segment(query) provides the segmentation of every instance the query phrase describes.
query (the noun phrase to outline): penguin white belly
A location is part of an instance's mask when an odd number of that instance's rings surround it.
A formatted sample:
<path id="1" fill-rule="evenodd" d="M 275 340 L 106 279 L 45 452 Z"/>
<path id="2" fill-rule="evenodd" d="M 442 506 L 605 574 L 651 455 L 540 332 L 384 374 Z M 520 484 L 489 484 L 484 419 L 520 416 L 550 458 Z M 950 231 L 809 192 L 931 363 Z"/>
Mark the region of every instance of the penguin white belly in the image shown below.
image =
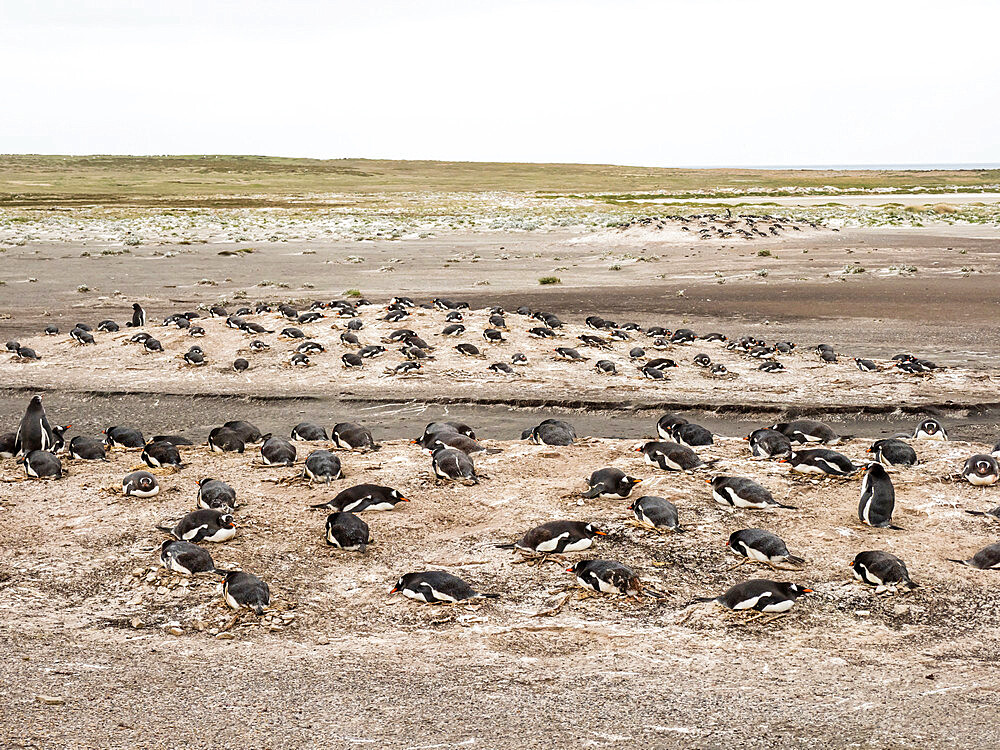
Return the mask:
<path id="1" fill-rule="evenodd" d="M 744 548 L 746 555 L 749 559 L 761 562 L 770 562 L 769 556 L 754 548 L 748 545 L 744 542 L 740 542 L 741 546 Z"/>
<path id="2" fill-rule="evenodd" d="M 786 599 L 775 603 L 764 606 L 761 611 L 769 613 L 779 613 L 786 612 L 792 608 L 794 601 L 790 599 Z"/>
<path id="3" fill-rule="evenodd" d="M 881 586 L 883 583 L 882 579 L 873 573 L 863 565 L 856 566 L 861 568 L 861 572 L 859 575 L 858 571 L 855 571 L 855 576 L 860 580 L 871 583 L 872 585 Z"/>
<path id="4" fill-rule="evenodd" d="M 433 587 L 429 587 L 431 593 L 434 600 L 453 603 L 458 601 L 458 599 L 448 594 L 437 591 Z"/>
<path id="5" fill-rule="evenodd" d="M 554 538 L 545 541 L 538 544 L 536 548 L 536 551 L 544 553 L 554 552 L 558 547 L 561 540 L 568 537 L 568 532 L 563 532 L 563 533 Z M 570 547 L 568 544 L 565 550 L 570 551 Z"/>
<path id="6" fill-rule="evenodd" d="M 148 454 L 146 454 L 145 458 L 151 466 L 156 467 L 160 467 L 161 465 L 159 461 L 154 457 Z"/>
<path id="7" fill-rule="evenodd" d="M 169 570 L 186 575 L 192 575 L 191 571 L 178 562 L 173 556 L 168 556 L 164 566 Z"/>
<path id="8" fill-rule="evenodd" d="M 135 489 L 130 489 L 128 492 L 130 495 L 142 498 L 147 498 L 156 496 L 159 492 L 159 488 L 158 486 L 153 489 L 148 491 Z"/>
<path id="9" fill-rule="evenodd" d="M 664 440 L 671 440 L 672 438 L 670 434 L 665 430 L 657 426 L 657 432 L 659 437 Z"/>
<path id="10" fill-rule="evenodd" d="M 998 477 L 995 473 L 987 476 L 981 476 L 971 473 L 965 476 L 973 486 L 990 486 L 998 481 Z"/>
<path id="11" fill-rule="evenodd" d="M 589 538 L 584 538 L 567 544 L 564 548 L 564 552 L 575 552 L 584 550 L 590 548 L 592 545 L 592 540 Z"/>
<path id="12" fill-rule="evenodd" d="M 230 594 L 227 587 L 224 592 L 224 596 L 227 603 L 230 608 L 234 610 L 239 610 L 241 607 L 240 603 L 235 600 Z"/>
<path id="13" fill-rule="evenodd" d="M 205 536 L 202 540 L 210 542 L 223 542 L 233 538 L 236 532 L 235 526 L 231 528 L 221 528 L 216 532 L 209 536 Z"/>
<path id="14" fill-rule="evenodd" d="M 811 464 L 801 463 L 799 464 L 792 465 L 792 469 L 798 473 L 809 474 L 825 474 L 826 472 L 821 468 Z"/>
<path id="15" fill-rule="evenodd" d="M 660 461 L 659 465 L 663 468 L 668 468 L 677 471 L 684 470 L 681 465 L 664 454 L 658 452 L 657 456 L 659 457 Z"/>
<path id="16" fill-rule="evenodd" d="M 38 478 L 38 475 L 29 462 L 27 462 L 23 465 L 25 465 L 26 474 L 32 477 Z"/>
<path id="17" fill-rule="evenodd" d="M 821 467 L 821 472 L 823 473 L 838 474 L 843 473 L 841 468 L 836 464 L 821 458 L 815 458 L 816 461 L 826 467 L 825 470 Z"/>
<path id="18" fill-rule="evenodd" d="M 868 497 L 862 509 L 862 519 L 865 524 L 871 525 L 870 513 L 872 505 L 872 498 Z"/>
<path id="19" fill-rule="evenodd" d="M 729 496 L 725 496 L 718 490 L 713 489 L 712 495 L 714 500 L 719 504 L 730 508 L 733 504 Z"/>

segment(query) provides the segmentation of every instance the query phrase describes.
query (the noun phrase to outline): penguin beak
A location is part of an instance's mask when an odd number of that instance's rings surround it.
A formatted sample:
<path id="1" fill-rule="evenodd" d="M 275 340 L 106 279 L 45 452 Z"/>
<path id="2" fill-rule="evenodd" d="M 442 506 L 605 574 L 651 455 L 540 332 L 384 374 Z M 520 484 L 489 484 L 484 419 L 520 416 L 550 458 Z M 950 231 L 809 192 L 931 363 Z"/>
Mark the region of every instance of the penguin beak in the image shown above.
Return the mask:
<path id="1" fill-rule="evenodd" d="M 405 502 L 410 502 L 410 500 L 409 499 L 405 497 L 402 497 L 401 496 L 400 501 Z"/>
<path id="2" fill-rule="evenodd" d="M 390 591 L 389 593 L 392 594 L 397 593 L 399 590 L 398 586 L 394 586 Z"/>
<path id="3" fill-rule="evenodd" d="M 745 441 L 749 441 L 749 436 L 746 436 L 742 439 Z"/>
<path id="4" fill-rule="evenodd" d="M 570 567 L 566 569 L 566 572 L 570 572 L 570 573 L 574 572 L 574 568 L 572 567 Z"/>
<path id="5" fill-rule="evenodd" d="M 607 532 L 595 530 L 595 532 L 593 532 L 597 535 L 606 536 L 609 534 Z"/>
<path id="6" fill-rule="evenodd" d="M 813 589 L 809 588 L 803 588 L 802 591 L 802 593 L 814 593 L 815 591 Z"/>
<path id="7" fill-rule="evenodd" d="M 705 479 L 704 482 L 708 484 L 712 484 L 712 480 L 710 479 Z"/>
<path id="8" fill-rule="evenodd" d="M 633 478 L 631 481 L 633 485 L 637 485 L 642 483 L 644 481 L 641 479 L 637 478 Z"/>

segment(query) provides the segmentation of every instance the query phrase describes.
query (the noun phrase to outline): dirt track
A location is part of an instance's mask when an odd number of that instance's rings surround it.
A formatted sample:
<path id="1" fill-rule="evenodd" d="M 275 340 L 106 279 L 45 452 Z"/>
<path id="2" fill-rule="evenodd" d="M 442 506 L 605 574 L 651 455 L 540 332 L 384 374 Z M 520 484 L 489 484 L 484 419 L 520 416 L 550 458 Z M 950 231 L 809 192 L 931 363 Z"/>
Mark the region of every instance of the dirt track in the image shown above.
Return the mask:
<path id="1" fill-rule="evenodd" d="M 568 449 L 490 442 L 503 451 L 476 462 L 488 479 L 477 486 L 437 486 L 429 479 L 429 458 L 415 446 L 396 441 L 371 454 L 341 453 L 347 476 L 330 490 L 272 483 L 299 470 L 249 467 L 254 454 L 213 456 L 201 448 L 185 450 L 186 469 L 161 478 L 162 494 L 151 500 L 122 499 L 112 488 L 137 461 L 136 452 L 115 452 L 109 464 L 72 462 L 64 481 L 0 484 L 0 534 L 21 543 L 2 549 L 2 651 L 9 668 L 0 686 L 10 717 L 3 728 L 8 747 L 218 746 L 223 743 L 283 747 L 322 742 L 340 748 L 404 737 L 408 748 L 437 743 L 487 747 L 549 746 L 570 739 L 602 747 L 625 742 L 671 747 L 818 745 L 981 747 L 996 739 L 995 728 L 980 719 L 1000 703 L 994 663 L 1000 605 L 991 574 L 945 563 L 944 557 L 966 556 L 996 539 L 996 528 L 961 511 L 1000 505 L 996 490 L 942 481 L 966 456 L 985 447 L 958 443 L 919 443 L 920 467 L 895 473 L 900 532 L 868 529 L 855 521 L 859 482 L 795 480 L 782 465 L 749 461 L 742 440 L 722 440 L 701 454 L 721 459 L 714 471 L 755 477 L 800 511 L 727 511 L 714 506 L 703 480 L 707 473 L 667 474 L 643 464 L 629 442 L 589 439 Z M 193 508 L 197 477 L 225 477 L 239 492 L 239 534 L 231 543 L 209 546 L 218 563 L 257 572 L 271 584 L 275 609 L 295 616 L 282 630 L 268 630 L 247 613 L 225 642 L 212 635 L 231 618 L 210 575 L 175 588 L 181 577 L 154 570 L 160 534 L 151 527 Z M 555 604 L 572 578 L 558 564 L 537 568 L 515 563 L 517 555 L 494 548 L 539 522 L 562 517 L 589 519 L 610 531 L 587 555 L 620 559 L 668 594 L 666 601 L 572 600 L 552 617 L 533 616 Z M 816 587 L 785 619 L 769 625 L 726 619 L 710 604 L 683 609 L 690 599 L 769 572 L 747 566 L 731 571 L 724 543 L 730 531 L 751 525 L 772 529 L 808 561 L 803 571 L 776 575 Z M 305 507 L 348 485 L 372 480 L 398 487 L 413 500 L 391 512 L 363 514 L 378 542 L 364 555 L 330 550 L 322 542 L 324 514 Z M 625 501 L 580 499 L 583 477 L 607 464 L 644 478 L 643 492 L 675 500 L 688 533 L 663 536 L 629 526 Z M 502 598 L 479 607 L 442 608 L 416 604 L 386 593 L 400 573 L 423 568 L 445 568 Z M 846 563 L 861 549 L 889 549 L 905 560 L 920 590 L 885 600 L 851 580 Z M 859 460 L 867 443 L 853 440 L 842 451 Z M 42 705 L 35 695 L 61 697 L 66 705 Z M 5 460 L 3 478 L 19 476 L 13 461 Z M 178 737 L 193 720 L 200 727 L 195 737 Z M 429 695 L 442 716 L 425 713 Z M 315 445 L 299 443 L 300 460 Z"/>

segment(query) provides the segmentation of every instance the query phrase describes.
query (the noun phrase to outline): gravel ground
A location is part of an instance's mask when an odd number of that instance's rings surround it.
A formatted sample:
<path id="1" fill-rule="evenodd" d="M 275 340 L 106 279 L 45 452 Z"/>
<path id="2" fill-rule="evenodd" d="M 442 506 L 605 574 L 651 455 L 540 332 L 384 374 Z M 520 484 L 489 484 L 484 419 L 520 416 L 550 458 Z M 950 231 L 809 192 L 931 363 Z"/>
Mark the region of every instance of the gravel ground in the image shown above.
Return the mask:
<path id="1" fill-rule="evenodd" d="M 997 742 L 996 725 L 983 719 L 1000 704 L 995 666 L 1000 604 L 991 572 L 958 567 L 944 558 L 966 557 L 997 538 L 996 528 L 962 510 L 996 507 L 1000 493 L 949 480 L 957 465 L 985 444 L 917 442 L 921 465 L 894 473 L 899 531 L 869 529 L 856 521 L 859 481 L 796 479 L 783 465 L 749 460 L 743 441 L 721 438 L 700 453 L 719 462 L 710 471 L 754 477 L 799 510 L 728 511 L 715 505 L 703 480 L 710 472 L 666 473 L 642 463 L 630 440 L 584 439 L 567 449 L 485 440 L 496 452 L 476 461 L 485 479 L 476 486 L 435 484 L 427 455 L 406 441 L 392 441 L 370 454 L 340 452 L 346 477 L 326 489 L 293 482 L 299 468 L 261 468 L 254 453 L 214 455 L 199 447 L 184 449 L 185 469 L 160 477 L 163 491 L 151 500 L 122 498 L 117 489 L 121 476 L 138 464 L 137 451 L 115 451 L 108 463 L 68 462 L 64 480 L 16 482 L 21 470 L 9 459 L 0 463 L 0 653 L 8 667 L 0 677 L 0 694 L 9 716 L 0 732 L 5 747 L 299 747 L 321 744 L 344 748 L 391 742 L 402 747 L 548 747 L 569 741 L 591 746 L 724 747 L 981 747 Z M 208 574 L 189 579 L 157 569 L 158 525 L 193 509 L 198 477 L 226 478 L 239 494 L 238 535 L 228 543 L 209 546 L 219 566 L 238 566 L 263 576 L 273 591 L 273 611 L 262 620 L 246 612 L 232 628 L 216 580 Z M 604 556 L 630 564 L 644 580 L 667 593 L 665 599 L 576 598 L 572 578 L 560 565 L 527 566 L 514 553 L 496 548 L 539 522 L 572 517 L 597 523 L 610 533 L 576 558 Z M 364 480 L 395 486 L 413 500 L 390 512 L 364 513 L 376 542 L 365 555 L 330 549 L 322 541 L 325 514 L 306 507 Z M 583 478 L 602 466 L 616 466 L 644 479 L 642 493 L 664 495 L 678 504 L 687 533 L 663 535 L 631 526 L 625 500 L 582 499 Z M 784 618 L 769 624 L 725 617 L 711 604 L 684 606 L 694 597 L 720 593 L 735 582 L 758 576 L 800 581 L 817 589 Z M 387 594 L 400 573 L 444 568 L 501 597 L 480 606 L 434 607 Z M 807 562 L 800 572 L 736 567 L 723 544 L 732 531 L 753 525 L 775 531 Z M 884 598 L 851 580 L 847 563 L 864 549 L 884 549 L 903 557 L 920 589 Z M 868 442 L 852 439 L 840 450 L 860 461 Z M 299 460 L 321 444 L 299 443 Z M 542 617 L 568 594 L 574 594 L 557 613 Z"/>

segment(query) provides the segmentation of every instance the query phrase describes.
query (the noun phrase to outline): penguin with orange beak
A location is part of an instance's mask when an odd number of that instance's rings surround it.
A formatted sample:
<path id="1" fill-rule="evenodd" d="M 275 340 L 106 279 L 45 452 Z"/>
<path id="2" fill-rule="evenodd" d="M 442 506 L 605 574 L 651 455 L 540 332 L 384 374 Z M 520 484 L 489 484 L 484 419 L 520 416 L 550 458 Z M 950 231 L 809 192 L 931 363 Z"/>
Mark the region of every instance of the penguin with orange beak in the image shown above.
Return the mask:
<path id="1" fill-rule="evenodd" d="M 624 498 L 628 496 L 636 485 L 640 484 L 643 480 L 626 475 L 622 470 L 610 467 L 594 471 L 588 480 L 589 488 L 582 496 L 588 498 L 602 497 L 609 498 Z"/>

